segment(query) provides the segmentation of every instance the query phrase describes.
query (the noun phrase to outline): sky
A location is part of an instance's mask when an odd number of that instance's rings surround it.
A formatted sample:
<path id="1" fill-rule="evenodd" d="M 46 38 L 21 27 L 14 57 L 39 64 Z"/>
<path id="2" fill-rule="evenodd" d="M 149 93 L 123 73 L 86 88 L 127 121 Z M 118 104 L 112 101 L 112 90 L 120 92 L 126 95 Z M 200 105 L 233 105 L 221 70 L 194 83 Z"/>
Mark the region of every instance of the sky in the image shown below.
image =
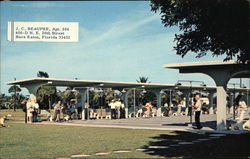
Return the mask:
<path id="1" fill-rule="evenodd" d="M 134 82 L 141 76 L 148 77 L 152 83 L 159 83 L 174 84 L 179 80 L 202 80 L 208 85 L 215 86 L 214 81 L 206 75 L 200 74 L 179 74 L 178 70 L 175 70 L 163 68 L 163 64 L 189 62 L 214 61 L 222 61 L 224 57 L 213 57 L 210 55 L 197 59 L 193 52 L 182 58 L 177 54 L 173 48 L 175 46 L 174 35 L 180 33 L 178 27 L 165 28 L 161 22 L 159 13 L 155 13 L 150 10 L 150 1 L 115 1 L 99 2 L 95 1 L 91 2 L 84 1 L 62 2 L 57 1 L 51 2 L 47 1 L 34 2 L 30 1 L 26 2 L 5 2 L 1 1 L 1 78 L 1 93 L 8 93 L 9 86 L 5 83 L 11 81 L 15 78 L 18 80 L 27 78 L 36 77 L 37 71 L 45 71 L 53 78 L 75 78 L 89 80 L 102 80 Z M 7 41 L 7 21 L 59 22 L 79 22 L 79 41 L 71 43 L 63 42 L 11 42 Z M 249 80 L 243 79 L 243 83 L 249 88 Z M 239 83 L 239 79 L 235 79 L 230 81 Z M 23 89 L 22 93 L 27 95 L 27 90 Z"/>

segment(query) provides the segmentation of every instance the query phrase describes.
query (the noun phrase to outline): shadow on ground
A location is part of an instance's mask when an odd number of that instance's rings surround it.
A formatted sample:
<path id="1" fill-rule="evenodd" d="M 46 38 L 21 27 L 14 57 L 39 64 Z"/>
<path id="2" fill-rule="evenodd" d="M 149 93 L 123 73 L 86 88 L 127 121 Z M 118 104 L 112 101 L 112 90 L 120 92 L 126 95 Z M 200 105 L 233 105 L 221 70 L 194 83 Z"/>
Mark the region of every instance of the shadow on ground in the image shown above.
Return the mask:
<path id="1" fill-rule="evenodd" d="M 216 128 L 216 121 L 207 121 L 205 122 L 201 122 L 201 125 L 204 127 L 208 127 L 215 130 Z M 172 123 L 170 124 L 162 124 L 162 126 L 188 126 L 189 123 Z M 195 125 L 194 122 L 193 125 Z"/>
<path id="2" fill-rule="evenodd" d="M 209 138 L 209 134 L 202 133 L 198 133 L 184 132 L 175 131 L 175 135 L 170 135 L 162 134 L 159 136 L 152 137 L 153 139 L 157 139 L 158 141 L 151 142 L 143 147 L 145 150 L 144 152 L 150 155 L 155 155 L 165 157 L 171 157 L 194 158 L 249 158 L 250 155 L 249 146 L 250 133 L 238 135 L 228 135 L 223 137 L 217 138 L 212 139 L 207 141 L 203 141 L 188 145 L 181 145 L 177 143 L 182 142 L 191 142 L 200 139 L 204 138 Z M 169 148 L 158 149 L 148 148 L 151 146 L 168 146 Z"/>

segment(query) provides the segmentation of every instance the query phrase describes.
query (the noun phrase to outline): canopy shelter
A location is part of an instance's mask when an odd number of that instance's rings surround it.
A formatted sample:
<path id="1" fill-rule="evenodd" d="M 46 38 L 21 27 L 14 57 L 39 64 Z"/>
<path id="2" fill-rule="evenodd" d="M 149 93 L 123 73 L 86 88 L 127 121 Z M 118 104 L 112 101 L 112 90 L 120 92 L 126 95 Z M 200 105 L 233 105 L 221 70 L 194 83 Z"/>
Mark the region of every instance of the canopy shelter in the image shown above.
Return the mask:
<path id="1" fill-rule="evenodd" d="M 229 61 L 225 62 L 196 62 L 188 63 L 170 64 L 166 64 L 162 67 L 174 69 L 179 69 L 179 73 L 202 73 L 207 75 L 211 77 L 215 82 L 217 87 L 216 86 L 217 98 L 217 130 L 224 130 L 226 125 L 226 90 L 228 82 L 231 78 L 250 78 L 250 64 L 246 64 L 238 63 L 235 61 Z"/>
<path id="2" fill-rule="evenodd" d="M 128 93 L 132 91 L 134 89 L 143 89 L 150 90 L 155 93 L 157 100 L 157 107 L 161 107 L 161 90 L 168 89 L 175 89 L 176 85 L 174 84 L 170 84 L 148 83 L 127 82 L 107 81 L 93 80 L 71 79 L 62 79 L 48 78 L 44 78 L 34 77 L 36 78 L 31 78 L 22 80 L 18 80 L 6 83 L 9 85 L 19 85 L 23 87 L 27 88 L 30 94 L 36 95 L 37 91 L 41 86 L 46 85 L 57 86 L 70 87 L 75 89 L 79 91 L 81 95 L 82 100 L 83 104 L 86 99 L 86 95 L 87 89 L 88 87 L 103 88 L 111 88 L 114 90 L 118 90 L 122 92 L 124 100 L 125 106 L 129 105 L 128 104 Z M 184 90 L 189 90 L 190 86 L 187 86 L 183 85 L 179 87 L 179 89 Z M 193 89 L 201 90 L 205 88 L 202 86 L 196 85 L 198 86 L 192 86 Z M 212 90 L 210 91 L 217 89 L 214 87 L 206 87 L 206 90 Z"/>
<path id="3" fill-rule="evenodd" d="M 134 89 L 143 89 L 152 91 L 156 95 L 157 101 L 157 106 L 159 109 L 161 105 L 162 107 L 161 98 L 161 94 L 162 90 L 172 90 L 177 88 L 177 85 L 173 84 L 146 83 L 128 82 L 107 81 L 93 80 L 71 79 L 64 79 L 48 78 L 44 78 L 34 77 L 36 78 L 32 78 L 14 81 L 6 83 L 9 85 L 19 85 L 28 89 L 29 93 L 34 95 L 36 96 L 37 91 L 41 86 L 46 85 L 57 86 L 70 87 L 70 88 L 78 90 L 81 96 L 81 102 L 84 106 L 86 99 L 88 102 L 87 97 L 88 87 L 103 88 L 112 88 L 113 90 L 117 90 L 121 91 L 124 102 L 126 109 L 128 106 L 128 94 Z M 188 102 L 190 94 L 192 90 L 202 90 L 206 89 L 206 91 L 210 92 L 214 92 L 216 91 L 216 87 L 195 85 L 192 85 L 192 89 L 189 85 L 178 85 L 178 90 L 182 91 L 186 97 L 186 107 L 188 107 Z M 245 91 L 244 89 L 238 88 L 229 88 L 238 91 Z M 214 99 L 210 97 L 211 101 Z M 210 106 L 212 103 L 214 102 L 210 102 Z M 214 93 L 209 93 L 212 94 Z"/>

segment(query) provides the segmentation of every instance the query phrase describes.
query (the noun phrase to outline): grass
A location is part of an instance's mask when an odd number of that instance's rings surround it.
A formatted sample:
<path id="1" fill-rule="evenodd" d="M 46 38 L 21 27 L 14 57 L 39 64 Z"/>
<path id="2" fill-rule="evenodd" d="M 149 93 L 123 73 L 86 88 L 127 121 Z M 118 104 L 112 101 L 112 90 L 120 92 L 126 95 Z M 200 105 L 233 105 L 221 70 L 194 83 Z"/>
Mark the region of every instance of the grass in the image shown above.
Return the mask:
<path id="1" fill-rule="evenodd" d="M 146 148 L 149 146 L 167 146 L 178 143 L 178 142 L 191 141 L 202 138 L 208 138 L 209 134 L 174 131 L 141 130 L 110 128 L 81 127 L 71 126 L 45 125 L 14 123 L 13 119 L 19 120 L 17 119 L 23 120 L 22 115 L 24 115 L 22 111 L 18 110 L 17 112 L 5 110 L 1 110 L 0 113 L 6 115 L 12 113 L 12 120 L 8 120 L 7 123 L 11 126 L 8 128 L 0 128 L 0 159 L 11 158 L 19 159 L 20 158 L 26 159 L 33 158 L 46 158 L 69 157 L 74 154 L 88 154 L 92 155 L 88 158 L 161 158 L 159 157 L 168 158 L 174 157 L 191 158 L 250 158 L 249 143 L 250 133 L 238 135 L 228 135 L 219 139 L 214 139 L 209 141 L 205 141 L 191 145 L 184 145 L 176 147 L 170 147 L 169 149 L 157 150 L 153 149 L 142 152 L 134 151 L 138 148 Z M 93 156 L 96 152 L 111 152 L 117 150 L 130 150 L 131 152 L 116 154 L 112 153 L 108 155 L 100 156 Z"/>
<path id="2" fill-rule="evenodd" d="M 103 128 L 81 127 L 60 126 L 50 125 L 45 125 L 23 124 L 13 123 L 9 122 L 10 128 L 1 128 L 0 131 L 1 136 L 0 145 L 0 158 L 46 158 L 65 157 L 69 157 L 73 154 L 92 154 L 98 152 L 106 152 L 118 150 L 134 150 L 148 144 L 151 141 L 155 141 L 155 139 L 149 137 L 160 135 L 163 131 L 143 130 L 121 129 Z M 140 157 L 146 157 L 151 158 L 153 157 L 142 152 L 138 153 Z M 170 132 L 165 132 L 171 134 Z M 114 154 L 115 156 L 118 154 Z"/>
<path id="3" fill-rule="evenodd" d="M 15 111 L 12 109 L 3 109 L 1 110 L 0 111 L 0 117 L 2 117 L 6 115 L 11 114 L 11 117 L 8 117 L 10 121 L 11 120 L 17 120 L 21 121 L 19 120 L 24 120 L 25 113 L 24 113 L 22 109 L 16 109 L 16 111 Z"/>

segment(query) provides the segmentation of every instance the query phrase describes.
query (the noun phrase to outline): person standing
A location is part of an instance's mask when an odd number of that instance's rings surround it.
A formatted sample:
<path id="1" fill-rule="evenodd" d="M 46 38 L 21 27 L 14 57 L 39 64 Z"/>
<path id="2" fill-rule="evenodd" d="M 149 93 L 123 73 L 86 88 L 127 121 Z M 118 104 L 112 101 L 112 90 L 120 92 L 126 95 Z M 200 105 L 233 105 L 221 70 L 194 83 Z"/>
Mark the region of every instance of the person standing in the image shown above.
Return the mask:
<path id="1" fill-rule="evenodd" d="M 109 104 L 109 105 L 111 109 L 111 119 L 115 119 L 116 117 L 116 112 L 115 107 L 116 109 L 115 105 L 115 101 L 113 99 Z"/>
<path id="2" fill-rule="evenodd" d="M 82 107 L 82 103 L 79 101 L 80 102 L 76 101 L 77 109 L 78 115 L 78 119 L 82 119 L 82 111 L 83 111 Z M 86 102 L 85 104 L 85 113 L 86 111 Z"/>
<path id="3" fill-rule="evenodd" d="M 55 104 L 54 109 L 54 113 L 55 111 L 54 117 L 54 121 L 60 121 L 60 113 L 61 105 L 61 101 L 60 100 Z"/>
<path id="4" fill-rule="evenodd" d="M 26 98 L 22 101 L 21 105 L 22 103 L 23 112 L 25 112 L 25 123 L 27 123 L 27 110 L 26 105 L 28 101 L 28 99 Z"/>
<path id="5" fill-rule="evenodd" d="M 195 122 L 197 129 L 201 129 L 202 127 L 200 123 L 200 116 L 202 103 L 200 99 L 200 95 L 198 94 L 196 94 L 193 100 L 193 108 L 195 112 Z"/>
<path id="6" fill-rule="evenodd" d="M 121 109 L 120 111 L 121 107 L 121 102 L 119 98 L 115 103 L 115 106 L 117 114 L 117 119 L 120 119 L 121 115 Z"/>
<path id="7" fill-rule="evenodd" d="M 125 118 L 125 106 L 122 100 L 121 101 L 121 110 L 120 108 L 121 114 L 121 118 Z"/>
<path id="8" fill-rule="evenodd" d="M 32 123 L 33 121 L 33 112 L 34 110 L 31 98 L 29 98 L 26 104 L 27 117 L 27 121 L 28 123 Z"/>
<path id="9" fill-rule="evenodd" d="M 33 104 L 34 109 L 33 116 L 33 120 L 34 122 L 38 122 L 38 117 L 39 109 L 39 105 L 35 100 L 34 106 Z"/>
<path id="10" fill-rule="evenodd" d="M 151 111 L 152 107 L 151 102 L 147 102 L 149 103 L 146 103 L 145 108 L 146 108 L 146 112 L 145 113 L 146 117 L 150 117 L 151 113 Z"/>

